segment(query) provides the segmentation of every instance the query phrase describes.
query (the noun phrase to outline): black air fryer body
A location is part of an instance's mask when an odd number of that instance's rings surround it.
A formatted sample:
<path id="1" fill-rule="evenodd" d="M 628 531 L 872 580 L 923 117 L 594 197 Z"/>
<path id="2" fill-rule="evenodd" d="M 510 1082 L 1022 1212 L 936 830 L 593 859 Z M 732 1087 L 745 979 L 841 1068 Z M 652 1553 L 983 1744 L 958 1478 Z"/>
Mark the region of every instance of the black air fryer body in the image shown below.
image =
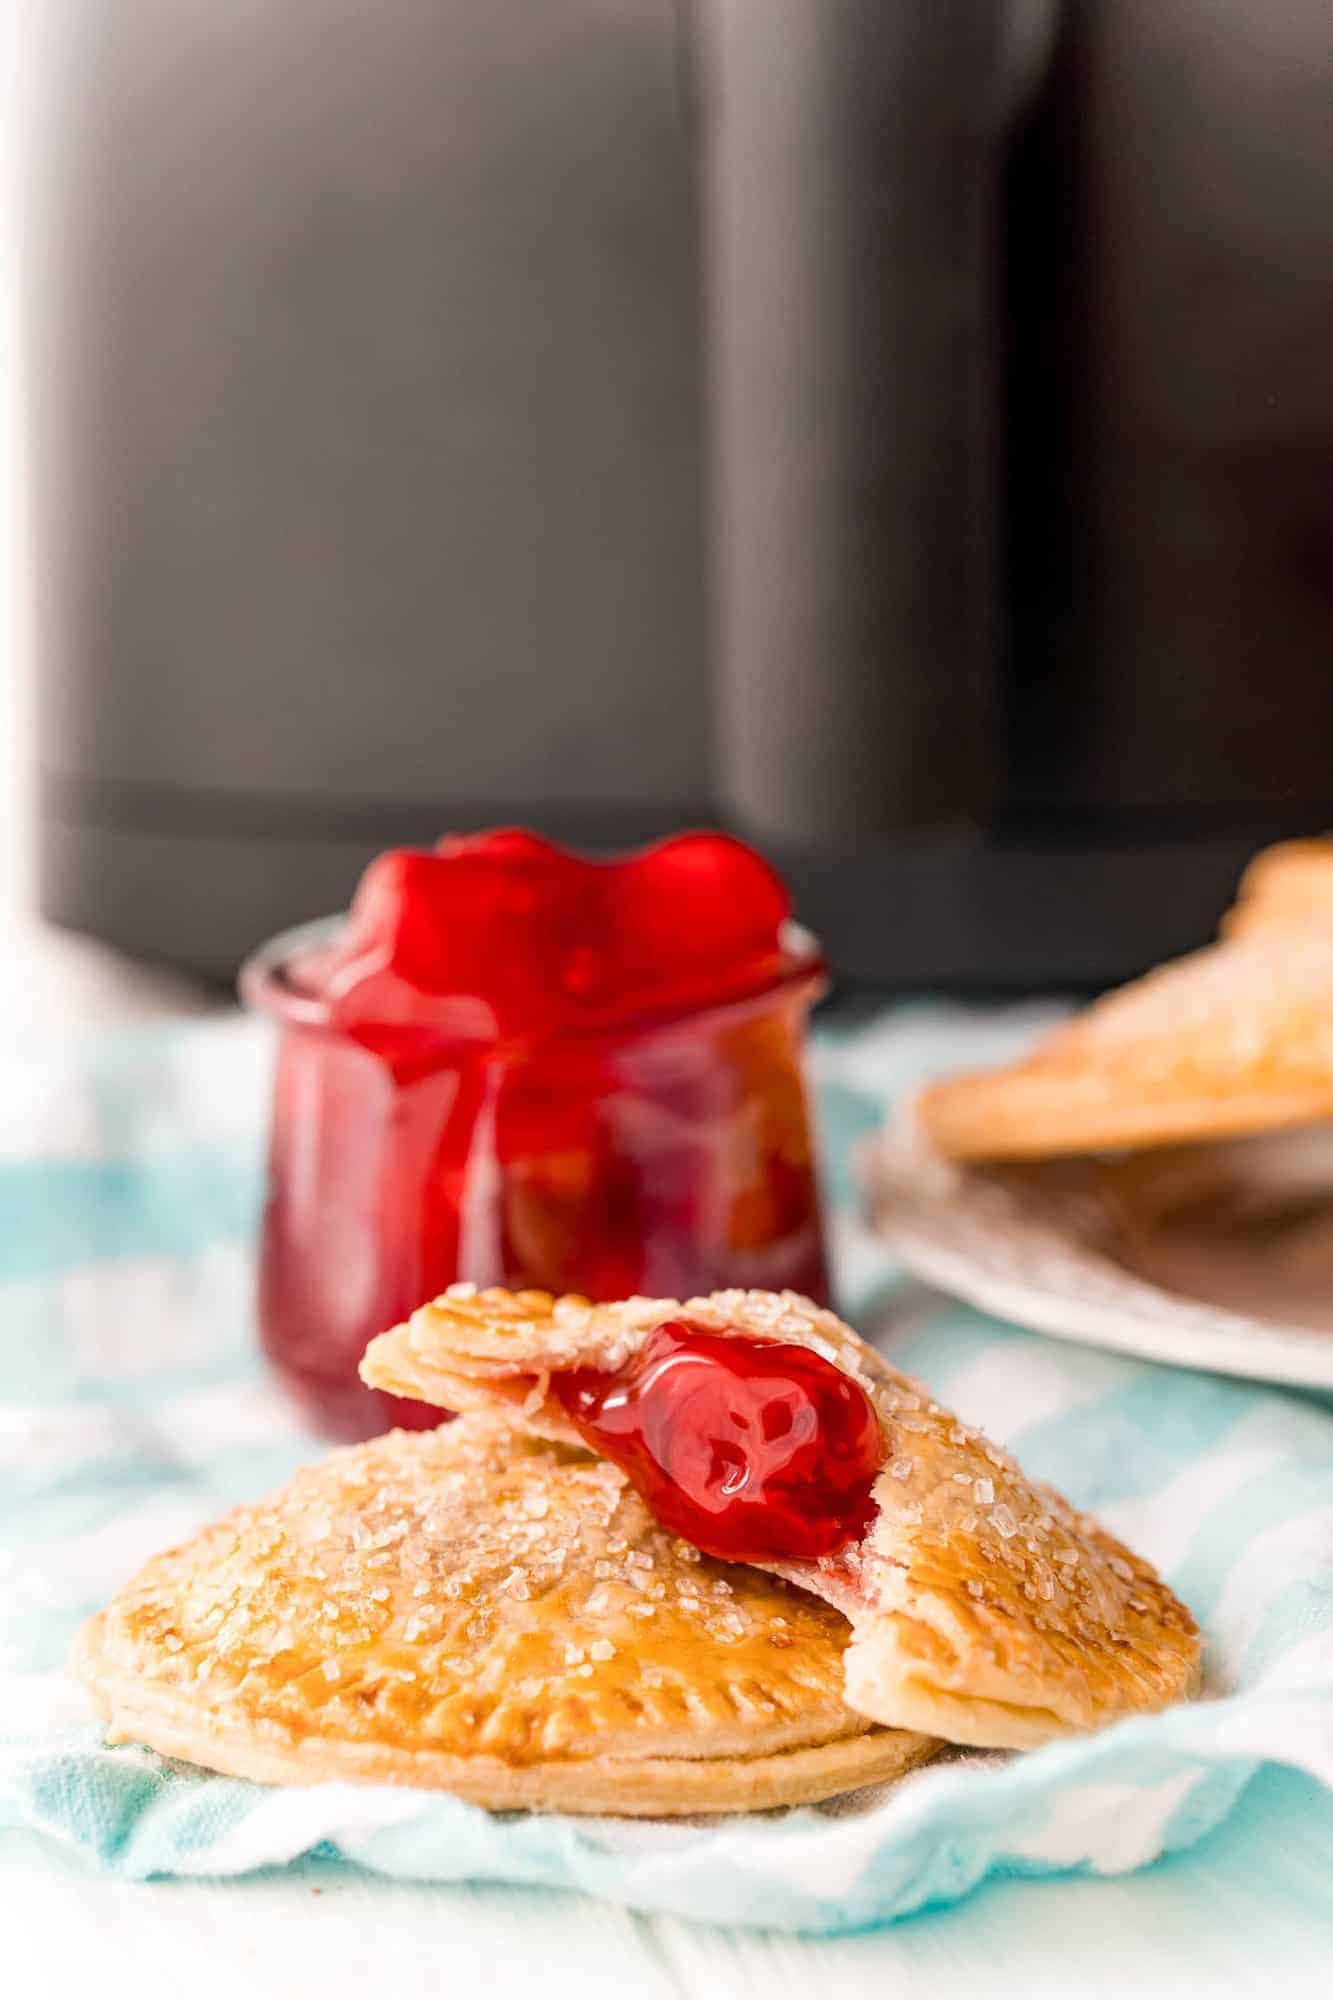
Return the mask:
<path id="1" fill-rule="evenodd" d="M 361 864 L 383 844 L 514 818 L 596 844 L 717 819 L 758 837 L 784 862 L 841 971 L 893 982 L 1100 983 L 1199 939 L 1256 842 L 1333 817 L 1333 49 L 1321 0 L 1264 9 L 1203 9 L 1193 0 L 1104 0 L 1053 16 L 1047 0 L 765 2 L 639 0 L 274 0 L 236 12 L 198 0 L 55 0 L 34 251 L 45 908 L 136 951 L 224 975 L 264 932 L 344 902 Z"/>

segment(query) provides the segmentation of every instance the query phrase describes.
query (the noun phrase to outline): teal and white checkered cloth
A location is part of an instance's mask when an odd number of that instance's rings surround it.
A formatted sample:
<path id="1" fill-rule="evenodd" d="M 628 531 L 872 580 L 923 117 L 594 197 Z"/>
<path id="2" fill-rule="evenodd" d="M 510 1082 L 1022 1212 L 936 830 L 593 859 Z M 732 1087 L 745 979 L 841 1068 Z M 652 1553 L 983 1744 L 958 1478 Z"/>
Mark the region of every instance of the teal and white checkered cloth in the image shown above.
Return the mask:
<path id="1" fill-rule="evenodd" d="M 927 1070 L 1005 1053 L 1033 1027 L 1034 1014 L 982 1015 L 921 1006 L 823 1032 L 817 1055 L 843 1301 L 853 1318 L 891 1343 L 893 1357 L 1157 1562 L 1206 1627 L 1209 1699 L 1017 1759 L 971 1758 L 924 1770 L 887 1795 L 777 1816 L 664 1825 L 491 1814 L 438 1795 L 334 1785 L 284 1792 L 203 1775 L 128 1746 L 109 1750 L 62 1666 L 75 1629 L 144 1559 L 236 1501 L 260 1494 L 320 1450 L 267 1383 L 251 1338 L 251 1251 L 259 1198 L 269 1047 L 261 1027 L 235 1019 L 116 1037 L 77 1056 L 23 1065 L 0 1084 L 0 1824 L 40 1829 L 122 1876 L 239 1874 L 317 1851 L 400 1877 L 540 1883 L 585 1889 L 636 1906 L 740 1923 L 827 1932 L 859 1927 L 962 1896 L 993 1873 L 1124 1872 L 1191 1845 L 1233 1810 L 1261 1765 L 1292 1765 L 1333 1787 L 1333 1410 L 1309 1398 L 1050 1342 L 904 1285 L 857 1219 L 850 1155 L 896 1095 Z"/>

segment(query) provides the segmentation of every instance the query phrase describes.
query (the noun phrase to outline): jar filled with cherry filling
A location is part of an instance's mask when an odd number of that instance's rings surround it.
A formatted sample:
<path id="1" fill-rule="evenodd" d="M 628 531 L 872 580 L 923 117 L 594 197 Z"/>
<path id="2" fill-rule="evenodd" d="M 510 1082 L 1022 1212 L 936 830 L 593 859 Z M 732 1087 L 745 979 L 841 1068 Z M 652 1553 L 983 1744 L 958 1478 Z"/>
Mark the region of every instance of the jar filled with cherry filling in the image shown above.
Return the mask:
<path id="1" fill-rule="evenodd" d="M 802 1055 L 806 1016 L 824 981 L 815 944 L 791 922 L 784 886 L 757 854 L 723 835 L 688 834 L 616 861 L 593 861 L 516 830 L 383 854 L 366 873 L 348 917 L 283 935 L 254 955 L 241 975 L 245 996 L 280 1024 L 259 1284 L 260 1337 L 281 1376 L 324 1430 L 347 1437 L 438 1421 L 438 1411 L 368 1390 L 356 1374 L 367 1341 L 457 1280 L 617 1298 L 637 1293 L 681 1299 L 729 1286 L 796 1289 L 824 1302 L 827 1283 Z"/>

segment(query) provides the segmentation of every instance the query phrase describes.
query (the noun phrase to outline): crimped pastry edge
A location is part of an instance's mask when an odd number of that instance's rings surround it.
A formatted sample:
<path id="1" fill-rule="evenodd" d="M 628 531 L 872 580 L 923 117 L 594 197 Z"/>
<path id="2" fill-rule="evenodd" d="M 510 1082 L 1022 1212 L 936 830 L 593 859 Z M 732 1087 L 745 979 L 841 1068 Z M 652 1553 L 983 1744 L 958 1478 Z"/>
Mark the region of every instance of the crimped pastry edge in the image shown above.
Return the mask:
<path id="1" fill-rule="evenodd" d="M 514 1764 L 488 1755 L 469 1756 L 343 1741 L 313 1734 L 293 1739 L 276 1730 L 233 1731 L 203 1727 L 197 1703 L 132 1677 L 107 1679 L 96 1671 L 102 1614 L 97 1614 L 80 1633 L 74 1664 L 108 1726 L 108 1741 L 141 1743 L 155 1752 L 220 1774 L 264 1783 L 303 1786 L 335 1781 L 398 1786 L 444 1792 L 491 1810 L 545 1810 L 580 1815 L 659 1817 L 751 1811 L 817 1803 L 859 1788 L 895 1782 L 946 1747 L 934 1738 L 904 1730 L 873 1728 L 802 1748 L 748 1758 L 588 1758 Z"/>

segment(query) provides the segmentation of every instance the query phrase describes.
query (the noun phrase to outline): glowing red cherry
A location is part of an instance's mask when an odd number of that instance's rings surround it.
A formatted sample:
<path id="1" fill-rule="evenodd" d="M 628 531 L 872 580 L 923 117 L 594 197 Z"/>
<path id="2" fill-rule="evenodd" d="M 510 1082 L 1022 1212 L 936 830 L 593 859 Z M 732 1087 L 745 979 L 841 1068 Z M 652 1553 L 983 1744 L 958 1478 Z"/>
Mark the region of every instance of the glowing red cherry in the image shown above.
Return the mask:
<path id="1" fill-rule="evenodd" d="M 863 1533 L 875 1511 L 870 1492 L 887 1452 L 873 1404 L 860 1384 L 810 1348 L 730 1331 L 719 1333 L 686 1321 L 670 1321 L 655 1329 L 636 1356 L 619 1372 L 578 1371 L 556 1378 L 553 1386 L 580 1433 L 593 1448 L 622 1468 L 662 1525 L 711 1555 L 733 1560 L 816 1559 Z"/>
<path id="2" fill-rule="evenodd" d="M 655 993 L 658 1005 L 692 1005 L 700 994 L 721 998 L 758 987 L 774 976 L 781 964 L 783 927 L 790 914 L 790 898 L 780 878 L 758 854 L 739 841 L 720 834 L 694 833 L 671 838 L 626 859 L 610 873 L 607 885 L 607 930 L 623 981 L 647 995 Z"/>
<path id="3" fill-rule="evenodd" d="M 446 837 L 432 851 L 400 849 L 381 855 L 364 873 L 345 930 L 328 961 L 326 990 L 341 1025 L 392 1029 L 388 1046 L 401 1047 L 404 1031 L 432 1031 L 436 1039 L 537 1038 L 567 1030 L 605 1029 L 646 1014 L 672 1014 L 756 993 L 781 976 L 784 965 L 783 927 L 790 907 L 782 882 L 756 853 L 726 835 L 686 834 L 628 856 L 602 861 L 571 852 L 522 829 L 499 829 L 485 835 Z"/>

